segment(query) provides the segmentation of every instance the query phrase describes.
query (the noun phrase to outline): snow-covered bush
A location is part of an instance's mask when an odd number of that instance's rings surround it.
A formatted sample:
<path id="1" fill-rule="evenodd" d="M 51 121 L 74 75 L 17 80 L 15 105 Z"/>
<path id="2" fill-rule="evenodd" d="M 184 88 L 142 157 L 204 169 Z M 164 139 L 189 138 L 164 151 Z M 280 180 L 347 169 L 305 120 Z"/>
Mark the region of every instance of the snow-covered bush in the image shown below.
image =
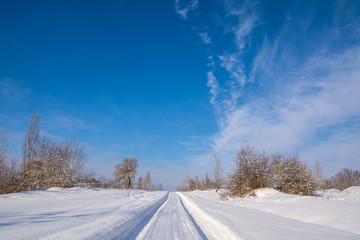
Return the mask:
<path id="1" fill-rule="evenodd" d="M 268 159 L 263 152 L 259 152 L 254 148 L 248 145 L 242 148 L 238 154 L 235 164 L 235 168 L 233 174 L 229 177 L 228 184 L 228 188 L 231 196 L 239 195 L 241 196 L 250 191 L 254 189 L 266 187 L 270 174 L 270 170 L 268 164 Z"/>
<path id="2" fill-rule="evenodd" d="M 311 170 L 309 169 L 302 163 L 297 155 L 286 159 L 282 154 L 273 156 L 271 162 L 269 161 L 270 157 L 250 146 L 246 145 L 245 147 L 242 147 L 237 157 L 233 174 L 229 177 L 227 187 L 231 196 L 243 196 L 251 191 L 259 188 L 270 187 L 274 188 L 283 192 L 291 194 L 310 195 L 316 190 L 318 182 Z"/>
<path id="3" fill-rule="evenodd" d="M 18 173 L 16 169 L 16 165 L 15 161 L 9 162 L 11 163 L 3 162 L 0 159 L 0 194 L 8 193 L 12 193 L 18 191 L 19 187 L 19 183 L 17 179 Z"/>
<path id="4" fill-rule="evenodd" d="M 289 158 L 285 158 L 281 155 L 273 156 L 273 160 L 270 166 L 271 171 L 271 175 L 269 179 L 269 186 L 279 190 L 285 193 L 293 194 L 308 195 L 312 195 L 317 187 L 317 181 L 314 174 L 311 170 L 306 167 L 304 163 L 302 163 L 297 155 Z"/>
<path id="5" fill-rule="evenodd" d="M 87 185 L 86 181 L 91 176 L 83 172 L 83 167 L 86 160 L 86 156 L 83 148 L 75 140 L 63 143 L 56 143 L 44 137 L 37 145 L 35 151 L 35 155 L 25 162 L 23 164 L 21 172 L 20 181 L 22 185 L 22 190 L 31 190 L 46 189 L 52 187 L 74 187 L 80 185 Z"/>
<path id="6" fill-rule="evenodd" d="M 229 198 L 230 194 L 229 190 L 225 189 L 221 189 L 223 190 L 220 190 L 219 195 L 219 199 L 222 201 L 227 201 Z"/>
<path id="7" fill-rule="evenodd" d="M 83 148 L 74 140 L 61 143 L 55 142 L 48 138 L 40 137 L 39 113 L 35 113 L 32 117 L 28 128 L 25 135 L 22 147 L 23 159 L 19 169 L 15 160 L 9 162 L 6 158 L 4 136 L 3 132 L 0 137 L 0 193 L 7 193 L 32 190 L 43 190 L 52 187 L 64 187 L 89 186 L 93 175 L 85 172 L 83 168 L 87 158 Z"/>

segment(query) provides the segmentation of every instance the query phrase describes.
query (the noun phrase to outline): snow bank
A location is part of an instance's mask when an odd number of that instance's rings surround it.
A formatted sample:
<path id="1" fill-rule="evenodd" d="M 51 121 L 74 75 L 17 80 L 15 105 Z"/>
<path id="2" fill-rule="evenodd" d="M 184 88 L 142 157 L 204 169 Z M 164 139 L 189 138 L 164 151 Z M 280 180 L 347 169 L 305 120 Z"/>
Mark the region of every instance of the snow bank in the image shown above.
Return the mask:
<path id="1" fill-rule="evenodd" d="M 132 232 L 140 231 L 147 221 L 166 198 L 166 192 L 152 192 L 108 189 L 88 189 L 74 188 L 70 189 L 52 188 L 45 191 L 33 191 L 3 195 L 0 195 L 0 235 L 2 240 L 9 239 L 100 239 L 114 238 L 116 235 L 131 236 Z"/>
<path id="2" fill-rule="evenodd" d="M 260 188 L 262 189 L 257 189 L 252 192 L 253 196 L 260 197 L 266 197 L 273 196 L 277 195 L 282 194 L 282 193 L 272 188 Z"/>
<path id="3" fill-rule="evenodd" d="M 308 223 L 317 224 L 353 233 L 360 234 L 360 187 L 351 187 L 342 191 L 331 189 L 318 193 L 316 197 L 292 195 L 282 193 L 269 189 L 259 189 L 254 191 L 254 196 L 245 198 L 239 198 L 231 199 L 226 203 L 238 206 L 259 210 L 280 216 Z"/>
<path id="4" fill-rule="evenodd" d="M 326 198 L 330 200 L 336 200 L 340 201 L 344 200 L 351 201 L 356 201 L 360 202 L 360 186 L 355 186 L 342 190 L 344 191 L 342 191 L 335 189 L 329 189 L 319 193 L 323 198 Z"/>
<path id="5" fill-rule="evenodd" d="M 190 204 L 184 204 L 190 209 L 201 209 L 197 211 L 198 216 L 194 220 L 200 219 L 198 223 L 200 226 L 207 225 L 217 231 L 217 226 L 224 226 L 221 228 L 231 234 L 224 234 L 222 239 L 309 239 L 359 239 L 360 235 L 353 233 L 337 229 L 330 226 L 314 224 L 308 221 L 302 221 L 295 217 L 291 219 L 280 214 L 276 214 L 266 211 L 274 207 L 271 203 L 273 199 L 281 199 L 286 195 L 280 194 L 276 194 L 271 196 L 261 197 L 253 197 L 232 199 L 228 201 L 219 201 L 217 194 L 209 192 L 193 192 L 189 193 L 181 193 L 185 197 Z M 297 208 L 296 213 L 312 211 L 298 205 L 295 200 L 295 204 L 290 204 L 292 209 Z M 278 207 L 286 211 L 290 209 L 285 205 Z M 262 208 L 258 208 L 259 205 L 256 200 L 260 200 L 263 203 Z M 210 239 L 219 239 L 210 235 L 206 237 Z M 259 190 L 260 195 L 269 191 L 267 190 L 263 191 Z M 352 226 L 358 226 L 358 223 L 352 223 Z M 270 191 L 273 195 L 276 192 Z M 274 210 L 276 213 L 276 205 Z M 321 220 L 324 217 L 320 216 Z M 231 236 L 236 235 L 236 237 Z"/>
<path id="6" fill-rule="evenodd" d="M 347 200 L 358 201 L 360 202 L 360 186 L 353 186 L 355 187 L 350 187 L 342 191 L 342 192 L 346 197 Z"/>

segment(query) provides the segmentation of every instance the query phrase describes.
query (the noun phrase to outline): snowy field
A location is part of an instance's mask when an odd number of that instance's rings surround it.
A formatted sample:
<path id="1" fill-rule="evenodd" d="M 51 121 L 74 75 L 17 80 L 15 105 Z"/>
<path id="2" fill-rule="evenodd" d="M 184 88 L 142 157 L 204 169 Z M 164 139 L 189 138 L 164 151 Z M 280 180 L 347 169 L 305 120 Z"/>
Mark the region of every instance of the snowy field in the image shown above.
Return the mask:
<path id="1" fill-rule="evenodd" d="M 213 192 L 174 193 L 100 189 L 63 189 L 55 188 L 45 191 L 37 191 L 0 195 L 0 239 L 303 239 L 360 239 L 360 187 L 352 187 L 342 191 L 330 190 L 318 193 L 317 197 L 302 197 L 280 193 L 272 189 L 263 189 L 255 191 L 251 197 L 231 199 L 227 201 L 219 201 L 218 194 Z"/>

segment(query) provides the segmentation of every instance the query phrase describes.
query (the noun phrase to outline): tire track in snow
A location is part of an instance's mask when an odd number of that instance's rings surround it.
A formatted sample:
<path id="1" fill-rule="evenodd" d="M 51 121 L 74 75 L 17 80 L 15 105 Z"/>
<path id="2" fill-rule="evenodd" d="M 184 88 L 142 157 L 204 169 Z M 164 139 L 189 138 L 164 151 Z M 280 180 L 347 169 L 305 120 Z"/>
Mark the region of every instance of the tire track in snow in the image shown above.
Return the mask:
<path id="1" fill-rule="evenodd" d="M 147 224 L 152 217 L 164 203 L 168 198 L 169 193 L 168 193 L 163 197 L 156 203 L 147 208 L 140 212 L 134 217 L 130 219 L 127 223 L 123 224 L 110 233 L 106 234 L 106 236 L 100 236 L 96 239 L 109 240 L 124 240 L 135 239 L 136 237 Z"/>
<path id="2" fill-rule="evenodd" d="M 177 192 L 177 193 L 180 197 L 184 205 L 184 206 L 193 217 L 196 222 L 205 234 L 207 238 L 211 240 L 214 239 L 221 239 L 225 240 L 240 239 L 238 235 L 233 232 L 226 226 L 209 215 L 197 206 L 197 205 L 187 198 L 181 193 Z"/>
<path id="3" fill-rule="evenodd" d="M 206 235 L 196 223 L 193 217 L 189 213 L 185 207 L 180 197 L 175 193 L 170 193 L 165 203 L 161 206 L 148 223 L 140 233 L 136 239 L 138 240 L 149 239 L 207 239 Z"/>

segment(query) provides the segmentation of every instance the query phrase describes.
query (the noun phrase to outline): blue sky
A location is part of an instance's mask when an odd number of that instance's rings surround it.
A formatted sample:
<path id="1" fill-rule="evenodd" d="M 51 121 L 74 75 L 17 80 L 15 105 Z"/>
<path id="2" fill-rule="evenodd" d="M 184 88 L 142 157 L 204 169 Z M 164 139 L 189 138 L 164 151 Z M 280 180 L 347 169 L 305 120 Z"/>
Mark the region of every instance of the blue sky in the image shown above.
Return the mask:
<path id="1" fill-rule="evenodd" d="M 89 158 L 88 167 L 103 176 L 111 177 L 114 165 L 126 157 L 137 157 L 140 162 L 139 175 L 151 170 L 154 181 L 161 182 L 168 190 L 180 185 L 186 173 L 201 175 L 211 170 L 214 151 L 220 155 L 228 172 L 231 170 L 236 153 L 243 144 L 249 143 L 269 153 L 278 152 L 299 153 L 311 168 L 318 159 L 327 177 L 344 167 L 360 169 L 360 14 L 358 1 L 256 1 L 209 0 L 140 1 L 0 1 L 0 128 L 4 129 L 8 137 L 12 154 L 19 155 L 23 136 L 31 116 L 36 111 L 40 112 L 42 133 L 59 141 L 75 137 L 85 148 Z"/>

